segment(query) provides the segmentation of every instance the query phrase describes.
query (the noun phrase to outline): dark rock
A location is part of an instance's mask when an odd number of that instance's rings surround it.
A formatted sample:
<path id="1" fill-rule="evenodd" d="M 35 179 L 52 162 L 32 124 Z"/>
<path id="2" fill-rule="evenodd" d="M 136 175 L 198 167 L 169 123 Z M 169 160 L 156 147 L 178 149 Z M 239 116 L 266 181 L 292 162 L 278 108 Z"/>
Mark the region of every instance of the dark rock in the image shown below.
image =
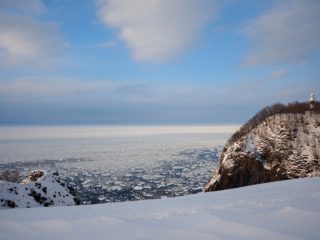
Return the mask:
<path id="1" fill-rule="evenodd" d="M 12 208 L 16 208 L 17 207 L 16 203 L 10 200 L 6 200 L 5 202 L 8 207 Z"/>
<path id="2" fill-rule="evenodd" d="M 30 193 L 28 195 L 33 197 L 35 201 L 39 203 L 39 204 L 43 204 L 47 199 L 46 197 L 41 196 L 41 194 L 32 189 Z"/>
<path id="3" fill-rule="evenodd" d="M 38 180 L 43 176 L 44 176 L 44 172 L 40 170 L 35 170 L 37 171 L 33 171 L 30 175 L 29 174 L 25 180 L 28 180 L 32 182 L 36 182 Z"/>
<path id="4" fill-rule="evenodd" d="M 81 201 L 77 198 L 73 198 L 74 201 L 76 205 L 80 205 L 81 203 Z"/>

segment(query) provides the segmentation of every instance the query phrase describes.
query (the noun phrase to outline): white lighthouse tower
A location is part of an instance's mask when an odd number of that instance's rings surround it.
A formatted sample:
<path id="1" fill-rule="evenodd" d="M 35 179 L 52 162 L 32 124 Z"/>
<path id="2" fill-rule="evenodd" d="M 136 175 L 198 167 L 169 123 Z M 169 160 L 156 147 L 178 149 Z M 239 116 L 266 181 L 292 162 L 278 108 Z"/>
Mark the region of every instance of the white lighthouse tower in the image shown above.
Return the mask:
<path id="1" fill-rule="evenodd" d="M 315 106 L 315 102 L 316 98 L 315 100 L 315 94 L 313 93 L 311 93 L 309 99 L 309 106 L 310 114 L 312 112 Z"/>

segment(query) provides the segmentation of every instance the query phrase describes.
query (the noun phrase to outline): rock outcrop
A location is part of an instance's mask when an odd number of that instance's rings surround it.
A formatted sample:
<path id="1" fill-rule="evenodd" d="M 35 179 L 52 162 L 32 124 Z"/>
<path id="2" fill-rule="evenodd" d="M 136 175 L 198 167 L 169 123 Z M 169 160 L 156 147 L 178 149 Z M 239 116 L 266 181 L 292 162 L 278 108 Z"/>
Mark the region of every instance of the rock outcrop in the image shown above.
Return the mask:
<path id="1" fill-rule="evenodd" d="M 320 176 L 320 114 L 306 112 L 305 114 L 278 114 L 268 117 L 246 134 L 235 141 L 227 144 L 221 155 L 219 167 L 205 188 L 205 191 L 213 191 L 239 187 L 243 186 L 287 179 L 314 176 Z"/>
<path id="2" fill-rule="evenodd" d="M 2 176 L 7 178 L 8 181 L 0 180 L 0 208 L 13 208 L 20 207 L 18 208 L 38 207 L 42 206 L 46 207 L 53 206 L 64 206 L 77 205 L 81 202 L 75 197 L 75 191 L 65 183 L 59 176 L 58 172 L 54 172 L 39 170 L 31 172 L 26 178 L 19 182 L 12 182 L 12 179 L 18 179 L 16 172 L 12 173 L 7 172 Z"/>

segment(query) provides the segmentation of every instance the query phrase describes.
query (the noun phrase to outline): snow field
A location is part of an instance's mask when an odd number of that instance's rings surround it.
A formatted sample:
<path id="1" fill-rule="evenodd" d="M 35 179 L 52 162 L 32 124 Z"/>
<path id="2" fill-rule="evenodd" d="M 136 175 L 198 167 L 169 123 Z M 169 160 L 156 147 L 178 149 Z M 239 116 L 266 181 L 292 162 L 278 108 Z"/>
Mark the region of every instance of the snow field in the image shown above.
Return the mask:
<path id="1" fill-rule="evenodd" d="M 320 219 L 320 178 L 305 178 L 264 184 L 217 192 L 204 193 L 182 197 L 154 200 L 81 206 L 2 210 L 0 216 L 0 239 L 6 240 L 17 239 L 31 240 L 44 239 L 174 239 L 286 239 L 319 239 L 320 233 L 319 223 Z"/>

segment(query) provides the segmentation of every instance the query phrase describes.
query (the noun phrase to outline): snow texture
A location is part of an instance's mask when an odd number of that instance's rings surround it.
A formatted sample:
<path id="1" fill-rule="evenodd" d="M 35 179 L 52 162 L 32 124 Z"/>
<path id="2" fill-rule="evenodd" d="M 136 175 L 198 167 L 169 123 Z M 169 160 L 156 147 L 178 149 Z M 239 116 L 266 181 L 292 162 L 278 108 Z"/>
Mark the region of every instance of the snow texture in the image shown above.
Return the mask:
<path id="1" fill-rule="evenodd" d="M 77 200 L 70 191 L 72 191 L 67 185 L 66 183 L 61 180 L 57 172 L 53 172 L 40 170 L 37 170 L 32 172 L 29 176 L 20 183 L 11 182 L 5 181 L 0 181 L 0 208 L 20 208 L 48 206 L 62 206 L 75 205 Z"/>
<path id="2" fill-rule="evenodd" d="M 307 111 L 306 114 L 288 114 L 276 115 L 267 119 L 264 123 L 260 125 L 249 134 L 246 137 L 246 151 L 253 152 L 255 151 L 259 153 L 267 144 L 274 143 L 275 148 L 284 151 L 289 148 L 283 144 L 286 143 L 291 146 L 292 146 L 297 150 L 292 154 L 290 156 L 290 160 L 295 161 L 299 152 L 304 159 L 314 160 L 319 158 L 320 150 L 320 114 L 311 114 Z"/>
<path id="3" fill-rule="evenodd" d="M 281 160 L 284 162 L 289 173 L 292 172 L 292 176 L 300 175 L 301 177 L 319 175 L 318 169 L 313 169 L 313 171 L 302 171 L 300 170 L 314 163 L 311 163 L 315 161 L 319 162 L 320 152 L 320 114 L 311 114 L 307 112 L 304 114 L 280 114 L 268 118 L 256 128 L 249 133 L 242 142 L 245 142 L 244 149 L 250 154 L 263 161 L 260 157 L 266 150 L 286 156 Z M 265 168 L 272 167 L 265 163 Z"/>
<path id="4" fill-rule="evenodd" d="M 120 203 L 62 207 L 21 209 L 12 209 L 2 210 L 0 216 L 0 239 L 5 240 L 22 239 L 26 240 L 49 239 L 132 239 L 223 239 L 291 239 L 319 239 L 320 233 L 319 223 L 320 219 L 320 178 L 314 177 L 263 184 L 235 189 L 216 192 L 204 193 L 176 198 Z"/>
<path id="5" fill-rule="evenodd" d="M 257 161 L 262 161 L 264 169 L 282 174 L 284 179 L 315 176 L 320 176 L 320 114 L 307 112 L 304 114 L 279 114 L 269 117 L 252 130 L 246 135 L 242 137 L 237 141 L 225 147 L 221 156 L 219 170 L 214 172 L 213 176 L 207 185 L 206 190 L 215 185 L 225 177 L 221 175 L 221 171 L 231 176 L 240 169 L 239 160 L 247 158 L 254 159 Z"/>

